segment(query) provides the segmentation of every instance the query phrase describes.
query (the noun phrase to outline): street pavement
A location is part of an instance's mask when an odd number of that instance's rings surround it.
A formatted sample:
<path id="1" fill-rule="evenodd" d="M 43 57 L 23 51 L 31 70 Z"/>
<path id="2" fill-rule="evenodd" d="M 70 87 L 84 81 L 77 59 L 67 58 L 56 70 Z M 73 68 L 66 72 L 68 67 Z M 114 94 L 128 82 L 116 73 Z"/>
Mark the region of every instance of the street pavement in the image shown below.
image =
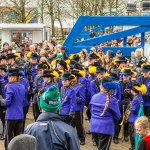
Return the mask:
<path id="1" fill-rule="evenodd" d="M 110 150 L 129 150 L 130 145 L 129 142 L 122 142 L 121 139 L 119 144 L 117 144 L 117 145 L 112 142 L 111 145 L 111 146 Z M 94 147 L 91 139 L 91 134 L 87 134 L 89 135 L 86 135 L 86 144 L 83 146 L 81 146 L 81 150 L 97 150 L 97 148 L 95 145 Z M 32 113 L 32 109 L 30 108 L 28 113 L 27 116 L 26 125 L 27 125 L 34 122 Z M 88 130 L 89 128 L 89 123 L 88 121 L 84 119 L 84 124 L 85 130 Z M 0 150 L 5 150 L 4 147 L 4 141 L 0 141 Z M 85 112 L 84 114 L 84 118 L 86 118 Z"/>

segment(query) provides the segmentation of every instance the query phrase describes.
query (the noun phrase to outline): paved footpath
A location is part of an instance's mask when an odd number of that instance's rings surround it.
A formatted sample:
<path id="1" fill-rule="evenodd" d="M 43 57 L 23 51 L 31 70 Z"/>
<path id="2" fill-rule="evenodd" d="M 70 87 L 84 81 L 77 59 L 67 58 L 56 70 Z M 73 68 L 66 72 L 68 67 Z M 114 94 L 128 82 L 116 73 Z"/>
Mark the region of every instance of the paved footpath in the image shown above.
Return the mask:
<path id="1" fill-rule="evenodd" d="M 112 142 L 110 150 L 129 150 L 129 146 L 130 146 L 129 142 L 127 142 L 129 143 L 123 142 L 120 141 L 119 145 L 118 143 L 117 145 Z M 91 135 L 86 135 L 86 144 L 83 146 L 81 146 L 81 150 L 97 150 L 97 149 L 96 147 L 92 145 Z M 32 114 L 32 110 L 30 109 L 28 114 L 27 116 L 26 125 L 27 125 L 33 122 L 34 121 L 33 118 Z M 84 120 L 84 124 L 85 130 L 88 130 L 89 126 L 89 125 L 88 121 Z M 0 141 L 0 150 L 5 150 L 4 147 L 4 141 Z"/>

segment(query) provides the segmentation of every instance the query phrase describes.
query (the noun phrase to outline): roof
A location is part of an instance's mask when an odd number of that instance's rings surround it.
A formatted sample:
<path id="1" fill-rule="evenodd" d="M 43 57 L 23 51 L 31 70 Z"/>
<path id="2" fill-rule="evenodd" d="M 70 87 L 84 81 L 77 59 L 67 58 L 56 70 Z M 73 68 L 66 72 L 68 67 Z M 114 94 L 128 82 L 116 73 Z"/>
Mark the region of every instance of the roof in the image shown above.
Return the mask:
<path id="1" fill-rule="evenodd" d="M 47 27 L 43 24 L 37 24 L 39 23 L 30 24 L 13 24 L 1 23 L 0 26 L 0 30 L 15 30 L 13 29 L 18 30 L 24 30 L 22 29 L 27 30 L 25 29 L 32 30 L 40 30 L 44 28 L 45 27 Z"/>

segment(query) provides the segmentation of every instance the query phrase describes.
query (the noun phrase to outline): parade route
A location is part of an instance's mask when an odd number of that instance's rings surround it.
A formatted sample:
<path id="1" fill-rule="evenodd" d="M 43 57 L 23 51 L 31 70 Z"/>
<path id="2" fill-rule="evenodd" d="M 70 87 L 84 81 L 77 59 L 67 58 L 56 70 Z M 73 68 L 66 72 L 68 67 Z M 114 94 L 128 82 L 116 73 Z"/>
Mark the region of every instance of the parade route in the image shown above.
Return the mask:
<path id="1" fill-rule="evenodd" d="M 81 146 L 81 150 L 96 150 L 98 149 L 94 146 L 93 145 L 91 138 L 91 135 L 86 135 L 86 144 L 83 146 Z M 112 142 L 111 147 L 111 149 L 109 150 L 128 150 L 129 148 L 129 141 L 128 143 L 124 142 L 119 141 L 121 142 L 117 145 Z M 33 123 L 33 118 L 31 106 L 27 115 L 26 124 L 27 125 L 31 123 Z M 84 120 L 84 124 L 85 130 L 88 130 L 89 124 L 87 120 Z M 5 150 L 4 147 L 4 141 L 0 141 L 0 150 Z M 85 113 L 84 116 L 85 118 Z"/>

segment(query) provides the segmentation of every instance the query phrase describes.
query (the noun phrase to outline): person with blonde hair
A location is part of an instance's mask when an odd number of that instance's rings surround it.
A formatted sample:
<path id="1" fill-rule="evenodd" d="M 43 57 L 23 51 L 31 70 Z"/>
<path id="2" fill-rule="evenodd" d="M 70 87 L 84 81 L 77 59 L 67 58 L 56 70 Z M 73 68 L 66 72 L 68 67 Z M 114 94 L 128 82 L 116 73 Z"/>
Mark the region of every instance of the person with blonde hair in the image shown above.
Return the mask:
<path id="1" fill-rule="evenodd" d="M 149 119 L 145 116 L 143 116 L 141 117 L 136 120 L 134 125 L 135 125 L 136 132 L 138 133 L 140 137 L 141 137 L 143 138 L 139 141 L 137 150 L 149 150 L 150 148 L 150 123 Z"/>
<path id="2" fill-rule="evenodd" d="M 135 52 L 136 65 L 138 63 L 139 63 L 140 60 L 144 62 L 147 62 L 147 58 L 143 55 L 143 49 L 141 48 L 137 48 Z"/>

